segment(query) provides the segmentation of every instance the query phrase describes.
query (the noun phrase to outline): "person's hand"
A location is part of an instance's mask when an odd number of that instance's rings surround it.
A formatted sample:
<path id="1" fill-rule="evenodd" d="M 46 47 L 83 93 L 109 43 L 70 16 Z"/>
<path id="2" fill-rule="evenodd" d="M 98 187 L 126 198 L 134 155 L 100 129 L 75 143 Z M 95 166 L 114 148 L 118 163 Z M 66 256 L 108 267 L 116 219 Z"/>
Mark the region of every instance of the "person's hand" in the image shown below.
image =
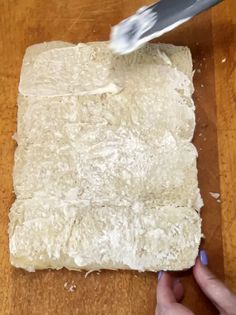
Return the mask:
<path id="1" fill-rule="evenodd" d="M 193 273 L 196 281 L 205 295 L 209 298 L 219 311 L 221 315 L 236 315 L 236 295 L 231 292 L 221 281 L 217 279 L 213 273 L 206 267 L 207 263 L 207 257 L 205 252 L 201 250 L 200 254 L 200 258 L 201 259 L 197 258 L 195 266 L 193 268 Z M 165 272 L 159 273 L 159 277 L 157 289 L 157 305 L 155 315 L 193 315 L 193 312 L 181 304 L 179 303 L 183 297 L 184 291 L 183 287 L 180 281 L 172 277 L 169 273 Z"/>
<path id="2" fill-rule="evenodd" d="M 184 306 L 182 304 L 178 303 L 183 297 L 184 292 L 182 283 L 177 279 L 173 279 L 171 275 L 166 272 L 161 272 L 163 273 L 159 273 L 159 277 L 157 289 L 157 303 L 155 315 L 193 315 L 193 313 L 188 309 Z"/>

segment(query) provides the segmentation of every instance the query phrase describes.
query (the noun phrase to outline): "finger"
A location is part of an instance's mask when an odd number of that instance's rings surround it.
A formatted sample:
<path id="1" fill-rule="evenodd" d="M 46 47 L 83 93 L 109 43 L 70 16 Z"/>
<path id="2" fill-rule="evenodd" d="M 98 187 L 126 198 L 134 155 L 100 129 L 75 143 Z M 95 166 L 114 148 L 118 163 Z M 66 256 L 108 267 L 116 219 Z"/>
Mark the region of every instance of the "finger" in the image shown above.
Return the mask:
<path id="1" fill-rule="evenodd" d="M 163 272 L 159 278 L 157 288 L 157 303 L 161 305 L 164 305 L 176 302 L 176 298 L 173 289 L 173 281 L 172 277 L 169 273 L 165 272 Z"/>
<path id="2" fill-rule="evenodd" d="M 179 279 L 175 279 L 173 283 L 173 291 L 177 302 L 181 301 L 183 299 L 184 293 L 184 289 L 182 284 L 180 280 Z"/>
<path id="3" fill-rule="evenodd" d="M 173 279 L 170 274 L 165 273 L 162 273 L 160 274 L 163 275 L 165 274 L 164 279 L 164 281 L 163 279 L 160 285 L 161 276 L 158 282 L 158 289 L 161 290 L 161 295 L 164 295 L 165 293 L 165 297 L 164 300 L 168 302 L 179 301 L 183 298 L 184 293 L 184 289 L 182 284 L 180 281 L 180 279 Z M 164 290 L 163 288 L 164 286 Z"/>
<path id="4" fill-rule="evenodd" d="M 193 315 L 193 313 L 188 309 L 182 305 L 176 302 L 183 297 L 183 287 L 180 281 L 174 281 L 172 277 L 169 273 L 164 272 L 163 271 L 159 277 L 157 288 L 157 305 L 155 314 L 158 315 Z"/>
<path id="5" fill-rule="evenodd" d="M 165 307 L 157 305 L 155 312 L 155 315 L 194 315 L 194 313 L 181 304 L 177 303 L 172 303 L 174 304 L 170 304 Z"/>
<path id="6" fill-rule="evenodd" d="M 231 314 L 236 314 L 235 309 L 236 311 L 236 298 L 234 294 L 219 280 L 215 276 L 208 268 L 202 264 L 199 258 L 198 258 L 195 265 L 193 269 L 193 273 L 196 280 L 199 286 L 209 299 L 213 302 L 220 312 Z"/>

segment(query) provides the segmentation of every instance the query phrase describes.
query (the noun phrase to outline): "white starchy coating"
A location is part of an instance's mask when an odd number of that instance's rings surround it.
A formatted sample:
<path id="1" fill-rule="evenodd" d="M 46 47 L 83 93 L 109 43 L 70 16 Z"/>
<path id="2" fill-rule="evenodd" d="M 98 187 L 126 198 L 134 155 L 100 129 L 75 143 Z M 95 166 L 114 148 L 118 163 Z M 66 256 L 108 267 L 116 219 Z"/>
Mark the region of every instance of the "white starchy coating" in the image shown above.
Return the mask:
<path id="1" fill-rule="evenodd" d="M 182 24 L 188 21 L 191 17 L 181 19 L 170 25 L 161 30 L 154 32 L 149 35 L 145 36 L 144 35 L 148 30 L 152 29 L 158 20 L 158 16 L 157 12 L 152 10 L 152 6 L 148 7 L 145 6 L 141 8 L 133 15 L 122 21 L 118 24 L 112 27 L 110 38 L 110 47 L 115 53 L 120 54 L 127 54 L 133 52 L 142 46 L 149 41 L 162 35 L 172 30 Z"/>
<path id="2" fill-rule="evenodd" d="M 55 96 L 100 94 L 106 92 L 118 92 L 121 88 L 110 76 L 110 59 L 95 58 L 99 55 L 94 51 L 93 47 L 85 44 L 79 44 L 76 46 L 51 49 L 39 54 L 29 71 L 24 71 L 19 84 L 19 91 L 24 95 L 34 95 Z"/>
<path id="3" fill-rule="evenodd" d="M 51 197 L 46 199 L 36 195 L 33 199 L 17 200 L 11 209 L 10 220 L 11 218 L 10 234 L 12 234 L 10 245 L 11 254 L 15 266 L 30 269 L 36 268 L 41 269 L 52 267 L 58 269 L 64 266 L 70 269 L 82 268 L 92 270 L 105 268 L 110 269 L 120 268 L 125 269 L 149 270 L 154 271 L 162 269 L 179 269 L 193 265 L 198 249 L 201 226 L 198 214 L 190 208 L 184 207 L 177 208 L 169 206 L 161 207 L 154 201 L 132 203 L 128 206 L 106 205 L 89 201 L 81 200 L 67 202 Z M 191 226 L 191 234 L 188 233 Z"/>
<path id="4" fill-rule="evenodd" d="M 17 150 L 15 155 L 14 186 L 17 198 L 11 209 L 9 230 L 11 260 L 12 264 L 30 271 L 47 268 L 59 268 L 95 270 L 103 269 L 172 270 L 179 270 L 193 266 L 201 237 L 201 220 L 197 211 L 203 206 L 198 187 L 196 164 L 197 152 L 191 142 L 195 125 L 194 105 L 191 97 L 193 90 L 191 57 L 188 49 L 169 45 L 149 45 L 129 56 L 113 56 L 109 50 L 107 43 L 93 43 L 74 46 L 60 42 L 33 45 L 28 49 L 23 64 L 18 102 Z M 120 89 L 108 90 L 110 84 L 115 84 Z M 73 69 L 76 62 L 78 67 Z"/>
<path id="5" fill-rule="evenodd" d="M 157 20 L 158 14 L 145 6 L 139 9 L 135 14 L 124 20 L 117 25 L 113 27 L 110 35 L 111 39 L 110 45 L 111 49 L 117 53 L 124 54 L 130 52 L 134 46 L 138 45 L 137 42 L 141 39 L 139 38 L 154 26 Z"/>

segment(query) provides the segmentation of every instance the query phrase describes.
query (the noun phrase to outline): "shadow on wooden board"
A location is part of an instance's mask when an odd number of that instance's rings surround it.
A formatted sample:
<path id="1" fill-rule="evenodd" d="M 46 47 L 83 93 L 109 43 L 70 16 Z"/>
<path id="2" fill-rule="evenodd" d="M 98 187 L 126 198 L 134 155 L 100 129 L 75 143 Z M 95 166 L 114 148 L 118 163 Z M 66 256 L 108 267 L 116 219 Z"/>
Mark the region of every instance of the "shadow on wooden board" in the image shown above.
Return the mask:
<path id="1" fill-rule="evenodd" d="M 64 270 L 56 271 L 47 270 L 30 273 L 9 267 L 6 256 L 5 268 L 2 272 L 7 272 L 8 284 L 5 288 L 5 299 L 9 306 L 5 306 L 5 315 L 36 315 L 53 314 L 68 315 L 72 314 L 87 315 L 147 315 L 154 314 L 156 300 L 155 295 L 157 276 L 153 273 L 141 273 L 129 271 L 103 271 L 99 273 L 93 273 L 84 278 L 85 273 L 81 273 Z M 219 181 L 216 120 L 214 73 L 211 20 L 209 11 L 161 38 L 160 41 L 189 46 L 192 51 L 195 71 L 194 82 L 196 90 L 194 96 L 196 107 L 197 124 L 194 141 L 199 153 L 198 165 L 200 186 L 205 205 L 202 212 L 204 234 L 206 238 L 202 245 L 208 252 L 211 269 L 221 278 L 223 278 L 223 259 L 221 233 L 221 222 L 220 205 L 208 192 L 219 192 Z M 70 0 L 71 7 L 63 2 L 48 1 L 45 5 L 33 0 L 28 0 L 24 2 L 25 7 L 18 16 L 16 12 L 9 21 L 8 37 L 10 38 L 3 49 L 3 60 L 9 63 L 13 60 L 8 60 L 7 51 L 14 51 L 16 64 L 12 71 L 15 78 L 19 73 L 22 55 L 26 47 L 34 43 L 51 40 L 83 41 L 108 40 L 109 24 L 114 24 L 137 8 L 142 1 L 129 1 L 121 8 L 121 2 L 107 1 L 103 18 L 96 13 L 101 5 L 90 1 L 84 6 L 79 2 Z M 180 274 L 186 289 L 186 294 L 183 302 L 197 314 L 211 315 L 216 314 L 214 309 L 200 291 L 194 281 L 190 271 Z M 7 177 L 10 183 L 12 164 L 7 166 Z M 15 111 L 9 103 L 5 110 L 5 115 L 10 114 L 6 111 Z M 49 9 L 52 3 L 56 4 L 54 11 Z M 91 10 L 90 15 L 86 10 L 90 4 Z M 14 89 L 16 89 L 17 81 L 13 79 Z M 8 247 L 6 238 L 4 249 Z M 19 7 L 21 2 L 15 1 Z M 14 120 L 11 127 L 15 128 Z M 43 14 L 43 9 L 48 10 Z M 14 46 L 12 39 L 15 38 Z M 82 11 L 77 12 L 78 8 Z"/>

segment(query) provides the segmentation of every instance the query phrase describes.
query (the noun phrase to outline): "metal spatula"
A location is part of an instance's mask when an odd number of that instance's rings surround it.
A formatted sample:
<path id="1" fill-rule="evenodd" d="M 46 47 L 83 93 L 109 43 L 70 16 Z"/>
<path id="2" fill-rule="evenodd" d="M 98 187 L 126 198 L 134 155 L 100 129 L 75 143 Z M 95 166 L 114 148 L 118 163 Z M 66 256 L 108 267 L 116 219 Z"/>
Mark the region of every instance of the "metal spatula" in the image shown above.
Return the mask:
<path id="1" fill-rule="evenodd" d="M 221 2 L 223 0 L 162 0 L 147 7 L 143 7 L 137 11 L 134 15 L 124 20 L 120 23 L 112 28 L 110 42 L 110 47 L 115 53 L 122 54 L 127 54 L 137 49 L 144 44 L 152 39 L 158 37 L 185 22 L 201 12 Z"/>

